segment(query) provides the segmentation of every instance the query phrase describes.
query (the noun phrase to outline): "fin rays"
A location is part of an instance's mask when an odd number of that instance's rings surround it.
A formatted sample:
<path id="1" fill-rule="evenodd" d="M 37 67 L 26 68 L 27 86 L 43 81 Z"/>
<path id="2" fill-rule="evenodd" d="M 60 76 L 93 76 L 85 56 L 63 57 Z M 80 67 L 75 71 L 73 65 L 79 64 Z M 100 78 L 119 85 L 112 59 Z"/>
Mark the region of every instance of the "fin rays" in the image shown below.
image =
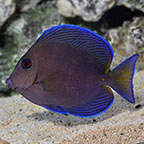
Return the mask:
<path id="1" fill-rule="evenodd" d="M 66 108 L 66 111 L 71 114 L 82 117 L 89 117 L 93 116 L 98 115 L 105 111 L 109 108 L 113 101 L 113 95 L 111 90 L 109 89 L 111 88 L 109 88 L 105 86 L 106 87 L 102 87 L 98 94 L 91 100 L 87 103 L 82 105 L 70 108 Z"/>
<path id="2" fill-rule="evenodd" d="M 48 105 L 44 105 L 43 107 L 49 110 L 59 113 L 63 114 L 67 114 L 69 113 L 76 116 L 83 117 L 89 117 L 98 115 L 102 113 L 108 109 L 111 105 L 113 101 L 113 94 L 111 90 L 111 89 L 106 86 L 103 86 L 93 99 L 92 99 L 88 102 L 82 105 L 76 106 L 74 107 L 64 108 L 60 106 Z"/>
<path id="3" fill-rule="evenodd" d="M 72 45 L 76 48 L 81 49 L 81 50 L 94 56 L 95 57 L 95 61 L 99 66 L 99 70 L 103 73 L 107 73 L 113 57 L 113 52 L 111 47 L 107 41 L 102 37 L 95 33 L 94 32 L 82 27 L 73 25 L 58 25 L 60 26 L 55 26 L 43 32 L 43 33 L 39 39 L 36 41 L 40 41 L 57 42 L 65 44 Z M 106 59 L 105 63 L 101 62 Z"/>
<path id="4" fill-rule="evenodd" d="M 119 94 L 125 99 L 131 103 L 135 103 L 134 93 L 133 88 L 133 78 L 135 66 L 136 62 L 138 58 L 138 54 L 136 54 L 130 57 L 119 65 L 113 70 L 110 72 L 111 78 L 113 82 L 114 83 L 110 83 L 110 86 Z"/>

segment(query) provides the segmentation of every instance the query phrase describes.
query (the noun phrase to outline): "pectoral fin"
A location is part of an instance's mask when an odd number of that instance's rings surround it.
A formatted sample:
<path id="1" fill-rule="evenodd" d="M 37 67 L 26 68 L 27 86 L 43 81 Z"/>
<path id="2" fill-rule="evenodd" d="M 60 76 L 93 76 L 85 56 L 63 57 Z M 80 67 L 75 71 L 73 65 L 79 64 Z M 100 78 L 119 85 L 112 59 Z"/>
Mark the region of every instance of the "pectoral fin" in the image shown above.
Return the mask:
<path id="1" fill-rule="evenodd" d="M 57 71 L 55 72 L 50 74 L 44 79 L 40 82 L 40 86 L 44 89 L 42 90 L 49 91 L 57 91 L 61 88 L 63 81 L 65 77 L 65 75 L 63 71 Z"/>

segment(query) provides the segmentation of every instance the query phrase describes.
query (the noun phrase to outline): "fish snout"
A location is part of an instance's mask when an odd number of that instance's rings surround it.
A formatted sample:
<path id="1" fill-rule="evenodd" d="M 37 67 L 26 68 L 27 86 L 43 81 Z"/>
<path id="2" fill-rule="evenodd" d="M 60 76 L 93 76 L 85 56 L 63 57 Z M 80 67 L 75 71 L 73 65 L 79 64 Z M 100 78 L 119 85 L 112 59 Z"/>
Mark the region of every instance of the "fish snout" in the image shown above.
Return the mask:
<path id="1" fill-rule="evenodd" d="M 5 83 L 7 84 L 9 88 L 11 88 L 15 90 L 17 89 L 13 84 L 11 80 L 9 79 L 10 78 L 6 79 Z"/>

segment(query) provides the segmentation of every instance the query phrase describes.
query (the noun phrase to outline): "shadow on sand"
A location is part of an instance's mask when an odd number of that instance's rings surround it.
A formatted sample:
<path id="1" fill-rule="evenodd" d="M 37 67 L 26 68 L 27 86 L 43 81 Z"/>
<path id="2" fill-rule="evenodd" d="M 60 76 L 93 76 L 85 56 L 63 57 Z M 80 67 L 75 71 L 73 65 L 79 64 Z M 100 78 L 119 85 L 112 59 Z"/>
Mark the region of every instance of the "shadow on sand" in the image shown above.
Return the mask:
<path id="1" fill-rule="evenodd" d="M 47 110 L 43 112 L 40 113 L 39 111 L 37 114 L 37 112 L 27 116 L 27 117 L 29 120 L 38 121 L 49 121 L 54 123 L 58 125 L 62 125 L 68 127 L 72 127 L 74 126 L 87 124 L 96 123 L 102 121 L 103 121 L 119 114 L 126 110 L 133 112 L 133 111 L 137 111 L 142 108 L 136 108 L 139 102 L 139 100 L 136 100 L 136 104 L 131 104 L 127 102 L 122 98 L 116 94 L 113 95 L 115 95 L 115 99 L 114 102 L 110 108 L 105 112 L 100 115 L 94 117 L 84 118 L 78 117 L 71 115 L 70 114 L 66 115 L 61 114 L 52 112 Z"/>

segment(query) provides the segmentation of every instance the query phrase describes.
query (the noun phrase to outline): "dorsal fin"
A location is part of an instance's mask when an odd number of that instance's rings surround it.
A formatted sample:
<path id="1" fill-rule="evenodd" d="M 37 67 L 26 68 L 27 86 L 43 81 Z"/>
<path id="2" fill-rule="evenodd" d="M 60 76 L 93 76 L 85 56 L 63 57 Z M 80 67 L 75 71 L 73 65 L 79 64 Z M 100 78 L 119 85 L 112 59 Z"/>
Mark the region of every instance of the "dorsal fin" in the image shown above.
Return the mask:
<path id="1" fill-rule="evenodd" d="M 103 73 L 107 73 L 109 70 L 110 65 L 113 57 L 113 51 L 109 43 L 102 37 L 90 30 L 79 26 L 73 25 L 58 25 L 60 26 L 55 26 L 43 32 L 39 39 L 38 37 L 37 43 L 38 42 L 40 42 L 44 41 L 62 43 L 72 45 L 75 47 L 80 49 L 94 56 L 95 59 L 97 64 L 98 64 L 101 72 Z"/>

